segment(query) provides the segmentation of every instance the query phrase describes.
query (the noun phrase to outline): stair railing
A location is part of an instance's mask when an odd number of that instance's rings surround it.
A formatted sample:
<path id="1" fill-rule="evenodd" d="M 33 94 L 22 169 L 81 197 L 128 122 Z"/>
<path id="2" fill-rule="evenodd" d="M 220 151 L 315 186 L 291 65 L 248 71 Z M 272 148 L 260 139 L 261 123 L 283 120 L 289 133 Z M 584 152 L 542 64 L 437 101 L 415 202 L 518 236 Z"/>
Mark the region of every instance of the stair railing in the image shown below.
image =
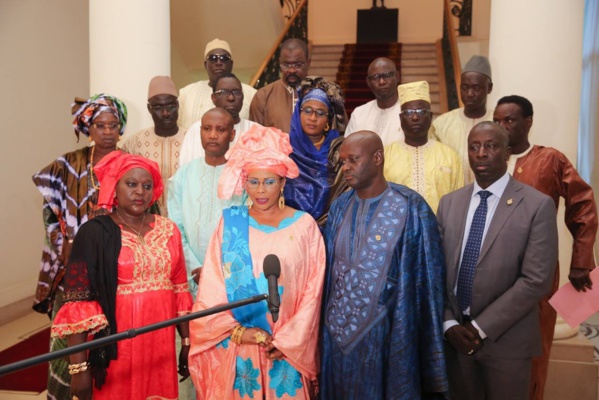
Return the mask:
<path id="1" fill-rule="evenodd" d="M 250 85 L 257 89 L 266 85 L 279 79 L 280 75 L 279 59 L 280 53 L 280 47 L 281 43 L 290 38 L 296 38 L 301 39 L 307 42 L 307 0 L 301 0 L 290 19 L 286 24 L 283 30 L 273 45 L 270 51 L 258 70 L 251 80 Z"/>
<path id="2" fill-rule="evenodd" d="M 461 66 L 454 25 L 450 7 L 450 0 L 444 0 L 443 37 L 437 43 L 438 57 L 443 59 L 440 65 L 441 76 L 440 83 L 440 95 L 441 113 L 464 106 L 463 105 L 459 95 L 459 89 L 461 74 Z"/>

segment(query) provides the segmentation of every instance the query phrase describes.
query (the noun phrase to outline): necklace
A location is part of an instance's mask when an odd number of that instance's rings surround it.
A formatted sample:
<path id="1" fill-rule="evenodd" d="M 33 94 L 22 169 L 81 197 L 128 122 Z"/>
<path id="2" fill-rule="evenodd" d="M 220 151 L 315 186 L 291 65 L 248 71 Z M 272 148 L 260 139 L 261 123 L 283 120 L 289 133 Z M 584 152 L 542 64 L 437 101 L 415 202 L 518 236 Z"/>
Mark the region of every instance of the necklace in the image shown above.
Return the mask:
<path id="1" fill-rule="evenodd" d="M 132 228 L 123 218 L 119 212 L 117 207 L 116 212 L 120 219 L 131 231 L 137 235 L 139 242 L 143 245 L 145 245 L 144 237 L 143 237 L 142 233 L 144 225 L 146 213 L 145 212 L 142 220 L 141 227 L 138 231 Z"/>
<path id="2" fill-rule="evenodd" d="M 317 147 L 321 146 L 324 142 L 326 138 L 326 137 L 324 134 L 321 139 L 318 142 L 314 143 L 314 146 Z"/>
<path id="3" fill-rule="evenodd" d="M 90 165 L 90 177 L 91 183 L 94 189 L 98 190 L 100 188 L 99 187 L 94 180 L 94 159 L 95 145 L 93 145 L 91 150 Z M 120 213 L 119 216 L 120 218 Z"/>

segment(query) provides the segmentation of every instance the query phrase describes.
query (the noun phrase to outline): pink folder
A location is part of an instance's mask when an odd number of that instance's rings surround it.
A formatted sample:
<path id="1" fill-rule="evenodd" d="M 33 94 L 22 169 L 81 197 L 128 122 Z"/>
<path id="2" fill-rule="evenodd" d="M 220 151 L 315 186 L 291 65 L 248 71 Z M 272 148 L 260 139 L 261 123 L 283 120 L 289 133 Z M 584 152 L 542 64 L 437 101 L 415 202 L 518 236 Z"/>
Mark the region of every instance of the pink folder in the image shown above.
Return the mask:
<path id="1" fill-rule="evenodd" d="M 574 328 L 594 314 L 599 312 L 599 268 L 595 268 L 590 274 L 593 284 L 593 289 L 585 292 L 577 292 L 569 281 L 565 284 L 553 295 L 549 301 L 551 305 L 570 327 Z"/>

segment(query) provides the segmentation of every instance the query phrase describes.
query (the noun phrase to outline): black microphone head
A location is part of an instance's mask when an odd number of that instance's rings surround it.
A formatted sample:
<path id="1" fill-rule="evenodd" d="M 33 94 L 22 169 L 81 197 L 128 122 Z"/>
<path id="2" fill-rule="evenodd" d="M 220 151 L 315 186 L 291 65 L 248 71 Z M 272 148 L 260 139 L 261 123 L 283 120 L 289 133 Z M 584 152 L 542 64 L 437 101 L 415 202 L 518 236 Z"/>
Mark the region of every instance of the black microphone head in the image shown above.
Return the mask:
<path id="1" fill-rule="evenodd" d="M 281 270 L 280 263 L 278 256 L 270 254 L 265 257 L 263 265 L 263 269 L 265 277 L 273 275 L 279 278 Z"/>

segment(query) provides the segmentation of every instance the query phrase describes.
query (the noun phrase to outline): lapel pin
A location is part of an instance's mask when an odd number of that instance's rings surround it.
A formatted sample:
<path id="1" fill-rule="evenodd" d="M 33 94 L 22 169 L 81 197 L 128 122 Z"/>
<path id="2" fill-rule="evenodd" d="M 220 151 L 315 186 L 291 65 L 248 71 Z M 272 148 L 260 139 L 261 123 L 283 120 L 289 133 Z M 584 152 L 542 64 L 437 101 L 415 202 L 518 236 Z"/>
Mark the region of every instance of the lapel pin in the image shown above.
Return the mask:
<path id="1" fill-rule="evenodd" d="M 518 173 L 522 173 L 523 170 L 520 166 L 517 171 Z"/>
<path id="2" fill-rule="evenodd" d="M 513 201 L 511 198 L 507 200 L 507 205 L 511 205 L 513 202 Z"/>

